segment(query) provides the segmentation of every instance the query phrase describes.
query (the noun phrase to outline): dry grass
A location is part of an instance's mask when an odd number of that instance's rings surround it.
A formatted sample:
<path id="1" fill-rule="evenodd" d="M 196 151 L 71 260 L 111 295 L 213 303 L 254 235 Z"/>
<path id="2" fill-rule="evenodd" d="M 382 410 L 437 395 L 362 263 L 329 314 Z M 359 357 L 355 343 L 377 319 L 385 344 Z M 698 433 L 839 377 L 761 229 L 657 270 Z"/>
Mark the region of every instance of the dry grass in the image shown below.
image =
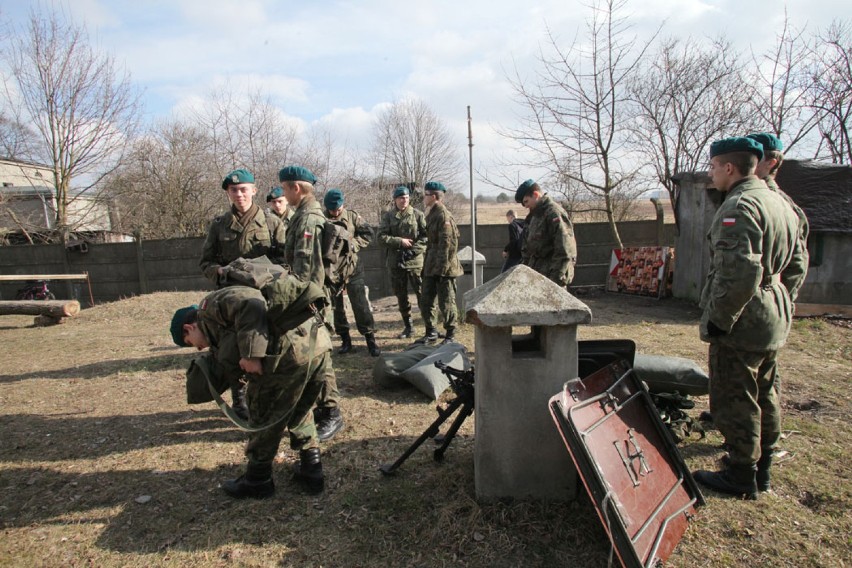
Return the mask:
<path id="1" fill-rule="evenodd" d="M 186 406 L 182 374 L 192 354 L 171 345 L 166 328 L 173 308 L 198 300 L 201 293 L 159 293 L 98 306 L 59 326 L 35 329 L 24 315 L 0 318 L 3 352 L 0 379 L 0 496 L 0 566 L 545 566 L 606 566 L 610 548 L 586 497 L 569 504 L 515 503 L 478 504 L 474 497 L 472 420 L 468 420 L 441 464 L 433 463 L 428 446 L 413 455 L 395 478 L 382 478 L 376 466 L 395 459 L 436 416 L 433 405 L 416 392 L 381 390 L 370 379 L 373 361 L 360 341 L 356 355 L 335 357 L 348 427 L 323 448 L 329 488 L 319 497 L 305 497 L 290 484 L 286 470 L 294 455 L 284 448 L 276 472 L 277 496 L 267 501 L 238 502 L 227 498 L 216 485 L 241 472 L 243 437 L 210 405 Z M 672 566 L 844 566 L 850 555 L 849 419 L 852 348 L 849 329 L 821 320 L 800 320 L 781 356 L 785 396 L 786 460 L 775 470 L 774 491 L 752 504 L 712 494 L 668 564 Z M 593 294 L 580 297 L 592 307 L 596 323 L 581 329 L 581 338 L 633 338 L 642 352 L 683 356 L 704 363 L 707 349 L 696 338 L 697 309 L 676 301 Z M 681 448 L 690 467 L 711 466 L 719 454 L 719 436 L 711 432 L 707 440 L 686 442 Z M 393 301 L 376 302 L 380 342 L 386 350 L 401 348 L 404 342 L 390 338 L 399 330 Z M 473 346 L 473 329 L 465 325 L 460 340 Z"/>

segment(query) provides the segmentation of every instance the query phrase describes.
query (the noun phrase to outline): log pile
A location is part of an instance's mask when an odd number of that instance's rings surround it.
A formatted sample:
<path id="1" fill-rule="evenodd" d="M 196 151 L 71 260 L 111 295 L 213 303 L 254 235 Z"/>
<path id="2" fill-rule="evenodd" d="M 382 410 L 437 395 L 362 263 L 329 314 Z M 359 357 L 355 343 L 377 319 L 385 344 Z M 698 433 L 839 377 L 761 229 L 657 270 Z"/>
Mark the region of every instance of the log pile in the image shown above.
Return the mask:
<path id="1" fill-rule="evenodd" d="M 34 323 L 37 325 L 51 325 L 62 323 L 65 318 L 74 316 L 80 312 L 80 303 L 76 300 L 49 300 L 45 301 L 27 300 L 17 300 L 15 301 L 0 301 L 0 315 L 32 315 L 36 316 Z"/>

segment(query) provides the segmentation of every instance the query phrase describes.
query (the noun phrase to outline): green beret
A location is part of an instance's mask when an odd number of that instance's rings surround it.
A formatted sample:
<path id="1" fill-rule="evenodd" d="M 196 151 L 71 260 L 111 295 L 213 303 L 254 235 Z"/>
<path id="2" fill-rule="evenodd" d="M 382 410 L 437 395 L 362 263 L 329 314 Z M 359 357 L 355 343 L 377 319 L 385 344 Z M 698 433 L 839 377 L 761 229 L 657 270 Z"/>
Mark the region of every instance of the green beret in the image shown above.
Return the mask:
<path id="1" fill-rule="evenodd" d="M 226 189 L 231 185 L 246 183 L 254 183 L 255 179 L 252 173 L 245 169 L 236 169 L 229 173 L 224 179 L 222 183 L 222 190 Z"/>
<path id="2" fill-rule="evenodd" d="M 527 195 L 532 187 L 536 182 L 532 179 L 527 179 L 517 188 L 515 196 L 515 200 L 518 204 L 523 202 L 523 197 Z"/>
<path id="3" fill-rule="evenodd" d="M 344 201 L 344 195 L 340 189 L 331 189 L 324 195 L 324 204 L 327 210 L 332 211 L 339 209 L 343 205 Z"/>
<path id="4" fill-rule="evenodd" d="M 181 347 L 186 347 L 189 345 L 184 342 L 183 325 L 185 324 L 188 314 L 193 311 L 198 309 L 199 305 L 193 305 L 176 310 L 171 321 L 170 332 L 173 340 L 175 344 Z"/>
<path id="5" fill-rule="evenodd" d="M 266 198 L 266 201 L 269 202 L 273 200 L 281 197 L 284 195 L 282 187 L 273 187 L 270 191 Z"/>
<path id="6" fill-rule="evenodd" d="M 747 137 L 756 141 L 762 145 L 764 152 L 776 151 L 780 152 L 783 151 L 783 144 L 779 138 L 771 133 L 763 132 L 761 133 L 753 133 L 748 135 Z"/>
<path id="7" fill-rule="evenodd" d="M 430 181 L 425 184 L 425 191 L 440 191 L 446 193 L 446 187 L 440 182 L 434 181 Z"/>
<path id="8" fill-rule="evenodd" d="M 312 172 L 306 168 L 301 166 L 288 166 L 283 168 L 279 171 L 278 176 L 280 182 L 289 181 L 293 182 L 298 181 L 302 181 L 314 184 L 317 182 L 316 178 Z"/>
<path id="9" fill-rule="evenodd" d="M 711 158 L 721 155 L 736 152 L 746 152 L 754 154 L 760 161 L 763 157 L 763 147 L 756 140 L 746 137 L 732 137 L 714 141 L 710 147 L 710 154 Z"/>
<path id="10" fill-rule="evenodd" d="M 407 187 L 403 186 L 399 186 L 394 190 L 393 195 L 394 199 L 402 196 L 406 196 L 410 194 L 409 190 Z"/>

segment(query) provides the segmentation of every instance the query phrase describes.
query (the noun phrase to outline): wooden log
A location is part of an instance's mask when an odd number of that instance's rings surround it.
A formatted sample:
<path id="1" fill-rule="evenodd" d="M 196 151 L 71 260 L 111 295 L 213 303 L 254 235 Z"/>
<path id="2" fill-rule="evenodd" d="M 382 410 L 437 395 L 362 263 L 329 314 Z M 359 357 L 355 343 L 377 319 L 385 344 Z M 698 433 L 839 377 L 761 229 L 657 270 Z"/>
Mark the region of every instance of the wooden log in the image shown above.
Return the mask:
<path id="1" fill-rule="evenodd" d="M 78 301 L 74 300 L 53 300 L 43 301 L 17 300 L 15 301 L 0 301 L 0 315 L 43 315 L 52 317 L 56 319 L 73 316 L 79 313 L 80 305 Z"/>

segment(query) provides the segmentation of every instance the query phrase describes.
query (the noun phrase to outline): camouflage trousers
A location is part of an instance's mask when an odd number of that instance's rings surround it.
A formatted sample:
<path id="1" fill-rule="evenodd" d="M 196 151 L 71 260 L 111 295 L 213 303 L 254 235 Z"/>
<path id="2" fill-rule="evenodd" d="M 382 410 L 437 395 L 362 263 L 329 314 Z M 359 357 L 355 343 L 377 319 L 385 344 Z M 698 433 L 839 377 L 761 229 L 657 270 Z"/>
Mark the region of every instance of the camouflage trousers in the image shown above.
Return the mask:
<path id="1" fill-rule="evenodd" d="M 408 270 L 392 269 L 390 275 L 392 288 L 398 302 L 399 311 L 403 319 L 411 318 L 411 304 L 409 298 L 409 284 L 417 299 L 418 307 L 421 303 L 421 294 L 422 282 L 420 274 L 420 269 Z"/>
<path id="2" fill-rule="evenodd" d="M 289 333 L 276 342 L 273 354 L 268 355 L 264 361 L 264 374 L 250 379 L 247 386 L 246 394 L 251 426 L 261 426 L 283 416 L 288 416 L 275 425 L 262 431 L 250 433 L 248 443 L 245 451 L 250 463 L 270 463 L 277 453 L 285 428 L 289 430 L 290 446 L 294 451 L 320 447 L 311 410 L 325 383 L 325 375 L 331 367 L 331 340 L 326 328 L 319 328 L 313 353 L 309 352 L 310 321 Z"/>
<path id="3" fill-rule="evenodd" d="M 365 283 L 360 269 L 350 280 L 346 287 L 346 294 L 349 298 L 358 332 L 362 335 L 375 332 L 375 324 L 367 296 Z M 336 334 L 340 335 L 351 331 L 345 308 L 345 299 L 342 292 L 333 295 L 334 315 L 334 329 Z"/>
<path id="4" fill-rule="evenodd" d="M 437 307 L 443 316 L 445 330 L 453 329 L 457 326 L 458 316 L 458 311 L 456 303 L 456 277 L 428 276 L 423 278 L 423 287 L 421 301 L 421 314 L 427 329 L 434 328 L 437 314 L 435 303 L 437 297 Z"/>
<path id="5" fill-rule="evenodd" d="M 751 465 L 756 463 L 763 453 L 772 453 L 780 438 L 781 412 L 776 384 L 777 366 L 777 351 L 755 352 L 742 351 L 716 343 L 711 343 L 709 349 L 710 387 L 710 408 L 714 422 L 723 436 L 728 447 L 732 465 Z"/>

